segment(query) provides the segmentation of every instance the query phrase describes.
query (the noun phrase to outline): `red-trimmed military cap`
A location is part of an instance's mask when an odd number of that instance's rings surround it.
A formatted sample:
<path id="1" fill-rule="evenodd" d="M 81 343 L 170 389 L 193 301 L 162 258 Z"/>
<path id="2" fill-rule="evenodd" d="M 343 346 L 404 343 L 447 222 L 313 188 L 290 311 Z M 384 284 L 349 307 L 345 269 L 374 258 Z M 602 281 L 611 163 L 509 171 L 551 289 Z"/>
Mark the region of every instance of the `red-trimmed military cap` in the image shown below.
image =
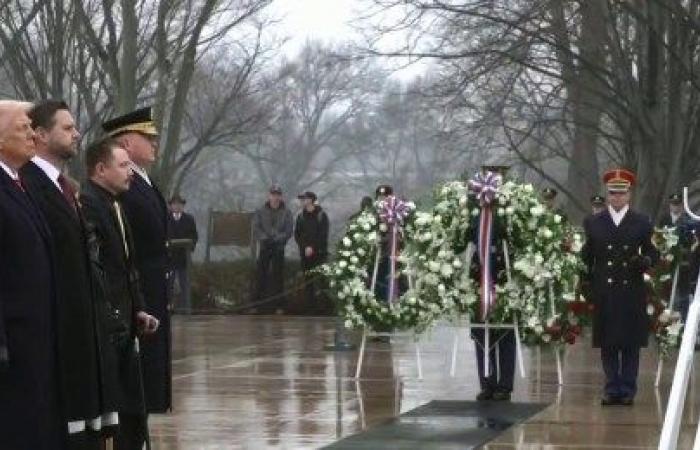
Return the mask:
<path id="1" fill-rule="evenodd" d="M 615 168 L 617 169 L 608 170 L 603 177 L 603 181 L 606 185 L 608 192 L 628 192 L 632 186 L 636 183 L 636 176 L 632 171 L 621 168 Z"/>

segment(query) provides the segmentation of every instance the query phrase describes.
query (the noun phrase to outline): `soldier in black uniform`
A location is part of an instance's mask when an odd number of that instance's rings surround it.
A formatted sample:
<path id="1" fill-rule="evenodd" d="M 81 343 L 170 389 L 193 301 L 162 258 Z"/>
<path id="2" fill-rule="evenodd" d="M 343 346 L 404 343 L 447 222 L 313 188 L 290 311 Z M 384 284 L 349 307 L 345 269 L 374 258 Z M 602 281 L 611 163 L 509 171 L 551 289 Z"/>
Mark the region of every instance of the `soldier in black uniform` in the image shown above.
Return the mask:
<path id="1" fill-rule="evenodd" d="M 590 202 L 592 214 L 593 215 L 597 214 L 605 210 L 606 206 L 606 201 L 604 197 L 598 194 L 591 196 Z"/>
<path id="2" fill-rule="evenodd" d="M 649 325 L 645 301 L 646 296 L 643 273 L 658 261 L 658 253 L 651 241 L 653 227 L 650 218 L 629 208 L 631 189 L 635 182 L 635 175 L 626 169 L 615 169 L 605 173 L 604 178 L 608 191 L 608 208 L 592 217 L 585 224 L 586 241 L 581 253 L 588 271 L 582 276 L 594 305 L 593 346 L 601 349 L 601 357 L 606 379 L 604 393 L 601 399 L 601 405 L 632 405 L 636 393 L 640 348 L 647 345 Z"/>
<path id="3" fill-rule="evenodd" d="M 566 214 L 561 207 L 556 206 L 556 199 L 558 195 L 558 192 L 555 188 L 547 187 L 542 190 L 542 197 L 544 201 L 545 206 L 552 212 L 561 216 L 564 220 L 568 220 Z"/>
<path id="4" fill-rule="evenodd" d="M 674 193 L 669 196 L 669 213 L 662 217 L 659 223 L 659 227 L 669 227 L 673 228 L 679 240 L 680 254 L 675 297 L 673 306 L 675 310 L 679 312 L 685 322 L 689 306 L 691 293 L 691 284 L 695 281 L 691 274 L 691 246 L 695 242 L 694 229 L 694 223 L 684 210 L 682 202 L 682 196 L 678 193 Z"/>

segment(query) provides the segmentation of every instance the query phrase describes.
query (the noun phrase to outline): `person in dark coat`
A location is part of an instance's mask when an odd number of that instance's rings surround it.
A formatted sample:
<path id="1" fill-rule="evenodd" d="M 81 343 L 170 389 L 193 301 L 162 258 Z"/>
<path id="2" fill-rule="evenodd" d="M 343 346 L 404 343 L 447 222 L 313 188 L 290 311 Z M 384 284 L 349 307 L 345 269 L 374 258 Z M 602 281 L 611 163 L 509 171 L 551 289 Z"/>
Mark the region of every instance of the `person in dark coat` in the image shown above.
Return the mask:
<path id="1" fill-rule="evenodd" d="M 561 207 L 556 206 L 556 199 L 558 195 L 558 192 L 555 188 L 547 187 L 542 190 L 542 195 L 543 201 L 546 206 L 552 213 L 560 215 L 565 221 L 569 219 L 564 211 Z"/>
<path id="2" fill-rule="evenodd" d="M 198 239 L 196 224 L 194 217 L 183 210 L 186 203 L 185 199 L 176 193 L 169 201 L 170 213 L 168 216 L 168 232 L 171 266 L 174 275 L 170 278 L 170 285 L 171 299 L 173 296 L 175 280 L 177 280 L 180 292 L 179 304 L 175 305 L 175 311 L 187 313 L 191 313 L 191 295 L 190 270 L 190 253 L 195 249 Z M 188 245 L 184 245 L 172 242 L 174 240 L 187 240 L 191 241 Z"/>
<path id="3" fill-rule="evenodd" d="M 18 102 L 0 101 L 0 249 L 0 356 L 0 447 L 4 450 L 53 450 L 65 448 L 66 427 L 59 408 L 54 314 L 55 294 L 50 231 L 38 207 L 21 182 L 18 171 L 34 154 L 33 132 L 30 120 L 26 114 L 27 105 Z"/>
<path id="4" fill-rule="evenodd" d="M 279 185 L 272 185 L 269 191 L 267 202 L 255 212 L 253 219 L 253 234 L 258 243 L 257 278 L 257 287 L 255 293 L 255 301 L 267 301 L 259 309 L 264 312 L 283 312 L 282 306 L 284 302 L 284 271 L 285 247 L 293 232 L 293 218 L 291 213 L 284 203 L 282 190 Z"/>
<path id="5" fill-rule="evenodd" d="M 99 431 L 102 426 L 116 425 L 116 410 L 109 411 L 103 410 L 100 398 L 103 385 L 100 372 L 98 332 L 99 328 L 93 297 L 87 234 L 83 216 L 78 204 L 74 188 L 62 172 L 67 161 L 77 155 L 77 145 L 80 135 L 66 103 L 61 101 L 49 100 L 35 104 L 29 112 L 35 134 L 36 156 L 19 171 L 27 191 L 31 194 L 46 220 L 50 229 L 53 254 L 60 263 L 55 265 L 56 310 L 59 372 L 58 377 L 61 390 L 61 403 L 66 430 L 69 434 L 69 448 L 82 449 L 101 448 Z"/>
<path id="6" fill-rule="evenodd" d="M 158 134 L 151 117 L 151 108 L 147 107 L 110 120 L 103 124 L 104 131 L 116 140 L 127 152 L 133 164 L 134 175 L 128 191 L 122 194 L 121 198 L 125 213 L 132 230 L 135 249 L 135 260 L 147 312 L 159 320 L 160 326 L 156 334 L 144 338 L 142 342 L 142 354 L 147 408 L 150 413 L 165 413 L 171 409 L 172 392 L 171 387 L 171 333 L 168 291 L 168 274 L 169 264 L 167 246 L 167 205 L 160 191 L 149 177 L 146 169 L 155 162 L 158 145 Z"/>
<path id="7" fill-rule="evenodd" d="M 691 247 L 695 240 L 694 232 L 696 227 L 692 220 L 686 213 L 683 206 L 682 197 L 679 193 L 674 193 L 669 196 L 669 213 L 663 216 L 659 223 L 659 227 L 668 227 L 673 228 L 679 240 L 680 253 L 675 296 L 673 308 L 680 313 L 684 322 L 686 319 L 691 297 L 694 292 L 691 288 L 696 281 L 695 271 L 691 267 Z"/>
<path id="8" fill-rule="evenodd" d="M 516 345 L 514 330 L 488 330 L 474 328 L 471 333 L 475 346 L 477 361 L 477 367 L 481 391 L 476 397 L 477 401 L 485 401 L 489 400 L 504 401 L 510 400 L 514 382 Z M 505 259 L 503 241 L 506 237 L 504 227 L 498 217 L 494 215 L 492 232 L 491 261 L 492 266 L 491 270 L 494 280 L 504 281 L 506 277 Z M 481 263 L 477 250 L 472 257 L 471 277 L 479 283 Z M 478 248 L 478 231 L 479 217 L 473 219 L 472 229 L 474 233 L 471 240 L 475 248 Z M 486 332 L 490 333 L 489 338 L 489 369 L 487 377 L 484 362 L 484 353 L 486 349 Z"/>
<path id="9" fill-rule="evenodd" d="M 582 251 L 582 257 L 587 269 L 583 281 L 591 286 L 587 290 L 594 305 L 593 346 L 601 349 L 601 356 L 606 382 L 601 405 L 623 404 L 631 405 L 637 390 L 637 381 L 640 348 L 648 344 L 649 320 L 646 310 L 646 293 L 643 275 L 645 271 L 655 265 L 658 259 L 658 253 L 651 241 L 653 226 L 648 217 L 629 208 L 631 189 L 635 182 L 635 174 L 623 168 L 607 171 L 603 178 L 608 190 L 608 209 L 596 215 L 586 223 L 585 231 L 586 239 Z"/>
<path id="10" fill-rule="evenodd" d="M 327 261 L 328 252 L 329 219 L 325 212 L 318 203 L 316 193 L 307 191 L 297 197 L 302 203 L 302 211 L 297 215 L 294 233 L 295 240 L 299 248 L 301 264 L 301 268 L 304 274 L 306 299 L 307 308 L 315 312 L 321 312 L 322 308 L 318 298 L 320 288 L 318 275 L 309 272 Z"/>
<path id="11" fill-rule="evenodd" d="M 103 393 L 105 408 L 119 412 L 119 427 L 115 436 L 115 450 L 141 450 L 147 438 L 147 423 L 142 374 L 139 369 L 136 338 L 138 332 L 149 335 L 155 333 L 158 327 L 158 320 L 147 313 L 140 287 L 135 262 L 137 250 L 133 243 L 133 235 L 120 200 L 118 196 L 127 190 L 132 176 L 129 158 L 125 150 L 112 140 L 103 140 L 93 144 L 86 150 L 86 163 L 89 180 L 81 191 L 80 199 L 87 223 L 96 241 L 98 269 L 97 276 L 99 296 L 103 301 L 98 304 L 103 329 L 102 354 L 103 375 L 108 388 Z"/>

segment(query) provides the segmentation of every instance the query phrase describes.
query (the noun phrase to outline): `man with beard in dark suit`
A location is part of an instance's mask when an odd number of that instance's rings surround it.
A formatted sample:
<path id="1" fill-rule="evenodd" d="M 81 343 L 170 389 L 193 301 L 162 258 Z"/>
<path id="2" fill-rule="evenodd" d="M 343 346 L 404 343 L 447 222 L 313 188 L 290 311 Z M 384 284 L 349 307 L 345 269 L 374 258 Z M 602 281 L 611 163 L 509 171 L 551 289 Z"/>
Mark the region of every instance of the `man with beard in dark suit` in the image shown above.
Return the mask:
<path id="1" fill-rule="evenodd" d="M 0 447 L 4 450 L 53 450 L 65 448 L 65 423 L 60 415 L 56 365 L 54 309 L 55 305 L 54 278 L 49 230 L 39 210 L 22 184 L 18 170 L 34 156 L 34 133 L 26 111 L 30 105 L 11 101 L 0 101 L 0 250 L 0 347 Z"/>
<path id="2" fill-rule="evenodd" d="M 103 124 L 103 129 L 110 137 L 114 138 L 127 153 L 133 164 L 134 176 L 129 188 L 121 198 L 126 217 L 131 227 L 135 250 L 135 260 L 147 312 L 159 319 L 160 327 L 157 333 L 144 339 L 142 345 L 144 379 L 148 413 L 165 413 L 171 409 L 171 336 L 167 273 L 169 265 L 167 246 L 167 205 L 161 193 L 148 175 L 147 169 L 156 161 L 159 137 L 151 116 L 151 108 L 147 107 L 110 120 Z"/>
<path id="3" fill-rule="evenodd" d="M 583 281 L 591 286 L 585 289 L 589 294 L 594 305 L 593 346 L 601 349 L 601 357 L 606 379 L 604 391 L 601 401 L 601 405 L 632 405 L 636 393 L 640 349 L 648 344 L 649 321 L 646 309 L 646 293 L 643 274 L 658 261 L 658 253 L 651 241 L 653 227 L 649 217 L 630 209 L 631 190 L 636 180 L 635 174 L 625 169 L 615 169 L 605 173 L 603 179 L 608 191 L 608 208 L 587 221 L 585 225 L 586 241 L 582 250 L 582 256 L 587 268 Z"/>
<path id="4" fill-rule="evenodd" d="M 131 230 L 118 196 L 128 189 L 132 174 L 131 163 L 125 150 L 112 140 L 104 140 L 93 144 L 86 150 L 86 163 L 89 180 L 84 187 L 80 197 L 86 219 L 96 240 L 99 269 L 97 273 L 98 288 L 104 301 L 100 304 L 103 308 L 105 342 L 103 346 L 103 374 L 106 384 L 111 388 L 104 392 L 103 401 L 108 409 L 119 411 L 119 427 L 115 436 L 115 449 L 120 450 L 141 450 L 148 437 L 147 422 L 142 382 L 135 339 L 138 332 L 151 336 L 158 329 L 158 320 L 144 311 L 144 304 L 134 260 L 137 251 L 134 247 Z"/>
<path id="5" fill-rule="evenodd" d="M 100 391 L 102 386 L 99 369 L 98 323 L 93 299 L 87 234 L 83 217 L 77 202 L 75 190 L 63 173 L 66 163 L 77 154 L 77 146 L 80 136 L 66 102 L 50 100 L 35 104 L 29 112 L 35 134 L 36 156 L 19 170 L 23 183 L 33 197 L 46 220 L 51 232 L 51 243 L 54 255 L 60 263 L 55 265 L 56 309 L 59 373 L 62 409 L 71 449 L 99 449 L 101 444 L 99 433 L 102 426 L 116 425 L 117 412 L 101 410 Z"/>

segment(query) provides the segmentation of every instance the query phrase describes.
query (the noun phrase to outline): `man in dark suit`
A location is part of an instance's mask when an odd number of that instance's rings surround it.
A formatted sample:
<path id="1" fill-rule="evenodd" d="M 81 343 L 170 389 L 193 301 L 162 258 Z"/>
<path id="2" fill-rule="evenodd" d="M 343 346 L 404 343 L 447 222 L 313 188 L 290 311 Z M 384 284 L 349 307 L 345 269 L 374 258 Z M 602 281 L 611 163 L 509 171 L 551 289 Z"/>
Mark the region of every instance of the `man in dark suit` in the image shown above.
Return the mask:
<path id="1" fill-rule="evenodd" d="M 36 156 L 19 171 L 26 188 L 35 200 L 51 231 L 51 244 L 54 255 L 60 263 L 55 265 L 56 311 L 56 324 L 59 377 L 62 409 L 66 429 L 69 434 L 69 448 L 81 449 L 100 448 L 100 426 L 116 425 L 117 417 L 116 411 L 102 411 L 100 397 L 101 382 L 99 368 L 97 315 L 94 306 L 89 266 L 90 262 L 85 224 L 72 186 L 62 173 L 66 162 L 77 155 L 77 145 L 80 135 L 65 102 L 49 100 L 35 104 L 29 112 L 35 134 Z"/>
<path id="2" fill-rule="evenodd" d="M 131 179 L 131 163 L 125 150 L 112 140 L 104 140 L 93 144 L 86 150 L 86 163 L 89 180 L 84 187 L 80 197 L 86 221 L 95 237 L 98 250 L 97 257 L 100 269 L 97 273 L 98 288 L 101 293 L 104 322 L 102 327 L 108 339 L 104 341 L 103 375 L 110 389 L 106 391 L 103 400 L 107 407 L 119 412 L 119 427 L 115 437 L 115 449 L 120 450 L 141 450 L 148 437 L 142 375 L 139 366 L 136 337 L 138 332 L 148 335 L 155 333 L 158 327 L 158 320 L 146 312 L 135 266 L 136 249 L 133 244 L 131 230 L 118 196 L 127 190 Z"/>
<path id="3" fill-rule="evenodd" d="M 171 266 L 174 275 L 170 278 L 170 292 L 173 293 L 176 279 L 180 290 L 179 303 L 175 307 L 176 312 L 191 313 L 190 255 L 195 248 L 198 240 L 196 224 L 193 216 L 183 211 L 186 200 L 176 193 L 170 200 L 169 204 L 170 208 L 168 232 Z"/>
<path id="4" fill-rule="evenodd" d="M 323 305 L 320 301 L 320 294 L 321 288 L 319 276 L 311 272 L 315 268 L 326 262 L 328 251 L 329 220 L 327 214 L 319 204 L 315 193 L 308 191 L 299 195 L 298 199 L 302 202 L 302 209 L 297 216 L 294 231 L 294 237 L 299 249 L 301 265 L 305 284 L 306 306 L 310 312 L 318 314 L 324 311 Z"/>
<path id="5" fill-rule="evenodd" d="M 31 122 L 26 113 L 28 106 L 18 102 L 0 101 L 0 250 L 0 346 L 0 447 L 4 450 L 52 450 L 64 448 L 66 432 L 60 413 L 56 365 L 54 322 L 55 293 L 49 230 L 39 210 L 21 182 L 18 171 L 34 154 L 33 132 Z"/>
<path id="6" fill-rule="evenodd" d="M 658 261 L 658 253 L 651 241 L 653 227 L 649 217 L 629 209 L 631 189 L 636 179 L 633 173 L 623 168 L 607 171 L 603 178 L 608 190 L 608 208 L 587 221 L 585 227 L 586 241 L 582 250 L 582 256 L 587 268 L 583 282 L 591 286 L 585 290 L 591 293 L 589 300 L 594 303 L 593 346 L 601 348 L 601 357 L 606 379 L 604 391 L 601 401 L 602 405 L 632 405 L 637 389 L 637 381 L 640 348 L 647 346 L 649 321 L 646 309 L 646 293 L 643 274 Z"/>
<path id="7" fill-rule="evenodd" d="M 167 239 L 167 205 L 162 195 L 145 170 L 155 162 L 159 137 L 151 116 L 150 106 L 110 120 L 103 124 L 104 131 L 116 140 L 128 154 L 133 164 L 132 168 L 135 173 L 129 188 L 121 197 L 125 214 L 133 232 L 136 264 L 140 277 L 141 290 L 144 295 L 146 310 L 160 321 L 160 327 L 157 333 L 144 339 L 142 345 L 144 378 L 148 412 L 153 413 L 165 413 L 171 409 L 171 336 L 167 273 L 169 265 L 166 243 Z"/>

